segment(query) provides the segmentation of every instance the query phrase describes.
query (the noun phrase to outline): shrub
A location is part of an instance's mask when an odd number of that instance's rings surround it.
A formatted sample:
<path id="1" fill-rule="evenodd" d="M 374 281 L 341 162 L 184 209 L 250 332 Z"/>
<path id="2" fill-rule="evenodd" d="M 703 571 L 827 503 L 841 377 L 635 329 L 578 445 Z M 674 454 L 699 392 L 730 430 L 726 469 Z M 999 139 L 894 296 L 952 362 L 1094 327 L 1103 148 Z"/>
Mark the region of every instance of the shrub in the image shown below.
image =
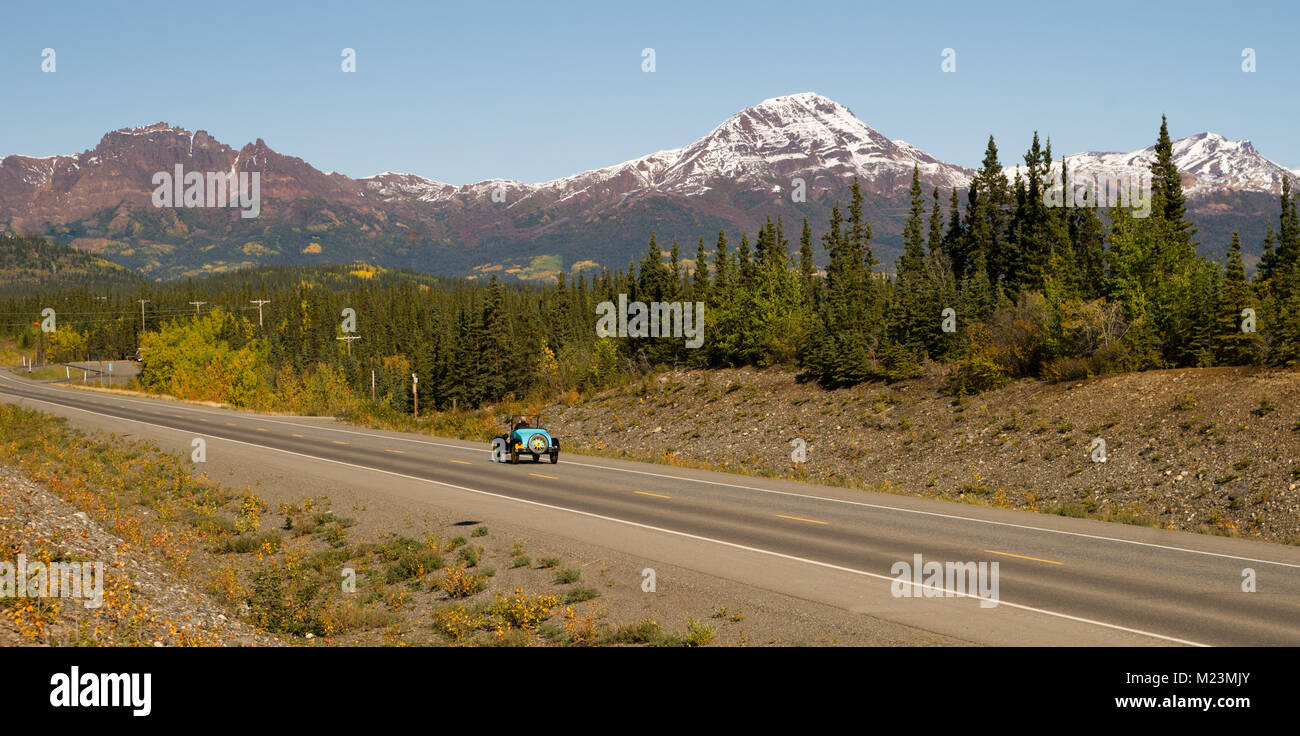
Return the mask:
<path id="1" fill-rule="evenodd" d="M 478 547 L 471 546 L 467 546 L 460 549 L 459 558 L 467 567 L 476 567 L 479 563 L 481 559 L 482 549 Z"/>
<path id="2" fill-rule="evenodd" d="M 713 628 L 692 618 L 688 621 L 687 630 L 687 634 L 684 638 L 684 643 L 688 646 L 696 647 L 700 646 L 704 646 L 712 642 L 715 637 L 715 632 Z"/>
<path id="3" fill-rule="evenodd" d="M 550 616 L 551 610 L 559 604 L 559 599 L 552 595 L 540 595 L 529 597 L 522 588 L 516 588 L 511 596 L 498 595 L 496 601 L 488 610 L 489 614 L 499 618 L 508 627 L 532 629 Z"/>
<path id="4" fill-rule="evenodd" d="M 459 598 L 468 597 L 483 590 L 486 586 L 486 579 L 468 572 L 467 568 L 463 566 L 458 566 L 443 573 L 436 586 L 453 598 Z"/>
<path id="5" fill-rule="evenodd" d="M 462 641 L 474 632 L 486 625 L 486 620 L 480 613 L 472 613 L 463 606 L 451 606 L 435 610 L 433 616 L 434 629 L 456 641 Z"/>
<path id="6" fill-rule="evenodd" d="M 661 625 L 650 619 L 645 619 L 632 624 L 621 626 L 615 630 L 610 637 L 611 641 L 621 643 L 659 643 L 664 637 L 664 632 Z"/>
<path id="7" fill-rule="evenodd" d="M 565 603 L 570 604 L 592 600 L 600 595 L 599 591 L 594 588 L 585 586 L 579 586 L 569 590 L 565 598 Z"/>
<path id="8" fill-rule="evenodd" d="M 278 551 L 281 546 L 281 536 L 273 531 L 261 534 L 253 535 L 242 535 L 232 538 L 228 538 L 219 544 L 213 547 L 211 551 L 216 554 L 245 554 L 250 553 L 269 545 L 272 552 Z"/>
<path id="9" fill-rule="evenodd" d="M 985 355 L 974 355 L 965 359 L 949 374 L 945 389 L 947 393 L 956 396 L 976 394 L 1000 388 L 1010 382 L 1010 378 L 1002 367 Z"/>

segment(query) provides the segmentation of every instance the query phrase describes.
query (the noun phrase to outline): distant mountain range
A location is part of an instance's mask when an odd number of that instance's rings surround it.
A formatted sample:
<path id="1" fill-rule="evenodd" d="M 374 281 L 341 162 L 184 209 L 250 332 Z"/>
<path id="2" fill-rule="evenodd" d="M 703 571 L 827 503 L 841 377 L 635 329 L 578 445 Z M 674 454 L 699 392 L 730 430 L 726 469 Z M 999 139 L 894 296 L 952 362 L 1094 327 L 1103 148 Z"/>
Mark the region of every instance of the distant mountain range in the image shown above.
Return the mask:
<path id="1" fill-rule="evenodd" d="M 782 216 L 792 242 L 805 216 L 819 234 L 835 200 L 845 201 L 850 178 L 860 177 L 879 255 L 888 265 L 898 253 L 912 169 L 917 166 L 926 189 L 941 187 L 946 211 L 947 189 L 966 189 L 974 171 L 941 161 L 902 140 L 890 140 L 855 117 L 848 108 L 814 93 L 772 98 L 736 114 L 692 144 L 536 185 L 499 179 L 458 186 L 407 173 L 385 173 L 359 179 L 319 171 L 305 161 L 276 152 L 260 139 L 237 150 L 206 134 L 160 124 L 108 132 L 94 149 L 77 154 L 40 158 L 12 155 L 0 160 L 0 224 L 6 232 L 43 235 L 140 271 L 150 278 L 173 279 L 255 265 L 367 262 L 449 275 L 550 280 L 560 273 L 599 267 L 621 268 L 643 252 L 652 227 L 665 250 L 676 237 L 688 258 L 700 236 L 711 246 L 720 227 L 735 241 L 743 230 L 753 233 L 765 216 Z M 1298 175 L 1260 155 L 1248 141 L 1230 141 L 1211 132 L 1176 141 L 1175 155 L 1206 253 L 1221 254 L 1233 229 L 1240 230 L 1248 253 L 1257 253 L 1266 223 L 1275 220 L 1281 179 Z M 261 172 L 261 215 L 247 220 L 235 209 L 154 207 L 154 174 L 173 171 L 178 164 L 186 172 Z M 1129 153 L 1080 153 L 1066 158 L 1069 169 L 1115 175 L 1141 170 L 1154 154 L 1149 148 Z M 805 201 L 791 201 L 795 190 L 802 190 Z"/>

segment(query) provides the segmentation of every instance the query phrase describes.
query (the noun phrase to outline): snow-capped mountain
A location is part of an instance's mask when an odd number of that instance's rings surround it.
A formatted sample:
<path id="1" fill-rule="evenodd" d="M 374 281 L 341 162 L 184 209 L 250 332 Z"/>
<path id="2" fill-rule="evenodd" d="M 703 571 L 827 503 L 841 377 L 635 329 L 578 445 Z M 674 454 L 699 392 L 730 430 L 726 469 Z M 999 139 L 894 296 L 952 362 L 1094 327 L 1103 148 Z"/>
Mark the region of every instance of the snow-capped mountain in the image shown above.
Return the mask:
<path id="1" fill-rule="evenodd" d="M 607 167 L 531 185 L 513 181 L 493 180 L 457 187 L 409 174 L 386 173 L 360 179 L 381 199 L 411 198 L 425 202 L 442 202 L 463 198 L 477 199 L 505 187 L 510 208 L 523 209 L 538 199 L 549 206 L 632 197 L 651 193 L 689 196 L 699 196 L 716 189 L 786 192 L 795 178 L 802 178 L 808 191 L 840 191 L 849 178 L 858 175 L 865 191 L 890 195 L 909 185 L 913 165 L 918 166 L 922 179 L 931 186 L 964 188 L 974 172 L 942 162 L 904 141 L 891 141 L 858 119 L 847 107 L 814 93 L 801 93 L 768 99 L 733 115 L 701 139 L 681 148 L 658 152 Z"/>
<path id="2" fill-rule="evenodd" d="M 1184 190 L 1189 198 L 1232 191 L 1260 192 L 1275 194 L 1280 192 L 1283 178 L 1297 179 L 1297 172 L 1285 168 L 1260 154 L 1248 140 L 1232 141 L 1212 131 L 1173 141 L 1173 160 L 1181 174 Z M 1066 171 L 1071 177 L 1088 176 L 1094 179 L 1136 181 L 1138 176 L 1147 174 L 1155 157 L 1154 145 L 1128 153 L 1102 152 L 1077 153 L 1065 157 Z M 1007 167 L 1008 177 L 1013 176 L 1018 167 Z M 1060 171 L 1057 163 L 1053 171 Z"/>
<path id="3" fill-rule="evenodd" d="M 657 177 L 656 185 L 661 189 L 692 196 L 711 190 L 720 179 L 732 186 L 759 188 L 796 177 L 804 178 L 810 185 L 817 180 L 829 179 L 828 188 L 839 189 L 842 182 L 857 175 L 869 191 L 888 193 L 909 185 L 914 164 L 930 185 L 965 187 L 973 172 L 957 166 L 946 164 L 907 144 L 893 142 L 862 122 L 846 107 L 812 92 L 769 99 L 735 114 L 697 142 L 674 152 L 672 164 Z"/>
<path id="4" fill-rule="evenodd" d="M 967 188 L 974 171 L 938 160 L 907 141 L 888 139 L 836 102 L 811 92 L 771 98 L 736 113 L 695 142 L 534 185 L 502 178 L 458 186 L 410 173 L 387 172 L 360 179 L 319 171 L 305 161 L 276 152 L 261 139 L 236 150 L 207 135 L 162 123 L 108 132 L 93 150 L 45 158 L 13 155 L 0 160 L 0 229 L 49 236 L 98 253 L 158 278 L 171 278 L 264 263 L 337 263 L 358 260 L 447 274 L 536 273 L 535 256 L 566 271 L 580 264 L 620 268 L 643 252 L 652 229 L 662 245 L 678 239 L 684 250 L 724 229 L 733 239 L 756 230 L 766 218 L 781 218 L 791 241 L 806 217 L 815 233 L 825 226 L 832 204 L 847 200 L 850 180 L 858 176 L 866 196 L 865 213 L 875 232 L 874 249 L 886 264 L 898 253 L 912 170 L 917 167 L 926 191 Z M 1249 249 L 1257 248 L 1267 218 L 1276 218 L 1276 195 L 1283 177 L 1296 174 L 1261 156 L 1250 143 L 1205 133 L 1175 142 L 1175 155 L 1203 241 L 1216 249 L 1237 229 Z M 196 172 L 261 171 L 261 216 L 246 221 L 230 210 L 152 207 L 153 174 L 178 166 Z M 1099 175 L 1126 175 L 1146 171 L 1153 148 L 1126 153 L 1082 153 L 1067 157 L 1067 167 Z M 793 188 L 803 188 L 804 198 L 792 197 Z"/>

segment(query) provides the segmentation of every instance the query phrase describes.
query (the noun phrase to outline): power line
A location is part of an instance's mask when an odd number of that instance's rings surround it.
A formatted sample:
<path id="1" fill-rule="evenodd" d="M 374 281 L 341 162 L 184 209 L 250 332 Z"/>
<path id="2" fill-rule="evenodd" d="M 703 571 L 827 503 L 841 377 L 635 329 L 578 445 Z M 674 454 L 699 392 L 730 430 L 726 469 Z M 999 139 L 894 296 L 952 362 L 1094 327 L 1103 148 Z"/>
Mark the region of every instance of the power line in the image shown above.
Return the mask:
<path id="1" fill-rule="evenodd" d="M 338 337 L 335 339 L 346 341 L 348 348 L 348 354 L 350 357 L 350 347 L 353 341 L 360 339 L 360 335 L 350 335 L 348 336 Z"/>
<path id="2" fill-rule="evenodd" d="M 131 314 L 133 310 L 126 311 L 118 310 L 105 310 L 83 311 L 60 310 L 56 308 L 56 311 L 61 315 L 108 315 Z M 190 309 L 183 307 L 158 307 L 153 310 L 153 313 L 188 312 Z M 32 311 L 28 312 L 20 311 L 14 312 L 0 312 L 0 317 L 13 316 L 23 316 L 29 314 L 38 314 L 38 311 Z M 253 307 L 237 308 L 238 309 L 246 309 L 251 310 Z"/>
<path id="3" fill-rule="evenodd" d="M 259 327 L 262 327 L 263 323 L 263 315 L 262 308 L 264 304 L 270 303 L 270 300 L 250 300 L 250 303 L 256 304 L 257 306 L 259 317 Z"/>

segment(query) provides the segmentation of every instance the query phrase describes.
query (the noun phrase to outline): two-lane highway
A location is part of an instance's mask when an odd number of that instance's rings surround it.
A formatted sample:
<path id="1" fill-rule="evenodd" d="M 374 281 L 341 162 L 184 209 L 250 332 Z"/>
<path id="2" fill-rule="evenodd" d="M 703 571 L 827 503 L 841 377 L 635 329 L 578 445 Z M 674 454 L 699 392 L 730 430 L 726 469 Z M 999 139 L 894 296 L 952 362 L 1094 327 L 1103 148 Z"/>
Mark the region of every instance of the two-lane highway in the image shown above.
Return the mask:
<path id="1" fill-rule="evenodd" d="M 363 477 L 418 485 L 421 493 L 449 506 L 490 499 L 501 509 L 515 507 L 579 540 L 612 546 L 772 590 L 839 605 L 850 615 L 867 615 L 986 643 L 1300 645 L 1300 548 L 972 506 L 907 497 L 565 454 L 558 464 L 494 464 L 487 445 L 354 427 L 314 418 L 267 416 L 30 381 L 0 373 L 0 399 L 75 418 L 88 416 L 175 433 L 179 444 L 201 436 L 251 455 L 270 450 L 314 467 L 331 465 Z M 999 563 L 995 592 L 960 589 L 949 579 L 930 587 L 931 599 L 913 586 L 895 584 L 897 564 L 912 564 L 916 557 L 934 563 Z M 1257 576 L 1256 592 L 1243 592 L 1241 581 L 1249 568 Z"/>

